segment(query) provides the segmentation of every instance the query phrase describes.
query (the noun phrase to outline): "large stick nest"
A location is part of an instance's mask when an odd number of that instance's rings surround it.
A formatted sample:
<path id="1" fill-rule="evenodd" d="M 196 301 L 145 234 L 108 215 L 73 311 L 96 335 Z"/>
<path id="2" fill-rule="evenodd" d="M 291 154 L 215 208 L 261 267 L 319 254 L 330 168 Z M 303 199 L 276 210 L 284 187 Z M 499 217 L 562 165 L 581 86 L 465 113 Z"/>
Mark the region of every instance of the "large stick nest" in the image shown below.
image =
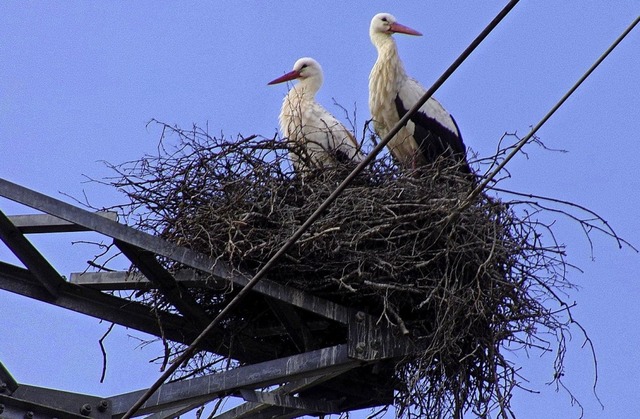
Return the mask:
<path id="1" fill-rule="evenodd" d="M 516 367 L 506 360 L 503 352 L 520 348 L 549 347 L 548 334 L 557 340 L 557 370 L 562 372 L 563 336 L 570 321 L 559 295 L 572 285 L 566 281 L 563 249 L 554 242 L 543 244 L 541 237 L 550 230 L 525 211 L 519 218 L 511 204 L 483 194 L 462 211 L 461 207 L 473 185 L 454 168 L 437 165 L 412 174 L 403 173 L 386 157 L 382 157 L 362 173 L 275 265 L 268 273 L 268 279 L 365 311 L 407 333 L 426 348 L 420 355 L 396 364 L 397 404 L 402 414 L 434 417 L 471 409 L 482 415 L 495 408 L 508 412 L 511 389 L 518 384 Z M 110 183 L 124 191 L 131 200 L 124 211 L 134 226 L 225 262 L 247 273 L 258 270 L 336 187 L 347 172 L 345 168 L 308 173 L 305 177 L 293 174 L 283 140 L 258 138 L 216 139 L 196 127 L 189 132 L 163 125 L 163 135 L 158 155 L 114 167 L 118 174 Z M 235 293 L 203 289 L 193 294 L 212 316 L 218 313 Z M 266 308 L 264 301 L 257 299 L 235 311 L 226 323 L 231 333 Z M 215 369 L 215 362 L 197 359 L 182 369 L 183 376 Z M 145 300 L 157 307 L 163 297 L 148 292 Z M 169 132 L 177 142 L 165 149 Z M 319 346 L 332 343 L 329 331 Z M 276 340 L 262 339 L 268 344 L 277 345 Z"/>

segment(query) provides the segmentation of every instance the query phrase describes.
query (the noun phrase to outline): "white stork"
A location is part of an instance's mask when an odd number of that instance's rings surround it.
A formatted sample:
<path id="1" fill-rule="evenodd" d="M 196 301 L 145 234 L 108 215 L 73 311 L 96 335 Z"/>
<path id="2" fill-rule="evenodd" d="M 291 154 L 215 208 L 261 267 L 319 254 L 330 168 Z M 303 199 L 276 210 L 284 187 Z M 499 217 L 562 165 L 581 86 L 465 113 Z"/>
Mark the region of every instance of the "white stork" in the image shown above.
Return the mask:
<path id="1" fill-rule="evenodd" d="M 417 81 L 407 76 L 401 60 L 398 55 L 397 47 L 392 35 L 398 33 L 421 36 L 420 32 L 398 23 L 393 15 L 386 13 L 379 13 L 373 17 L 370 26 L 370 38 L 378 52 L 378 58 L 372 69 L 369 79 L 369 105 L 374 124 L 374 129 L 381 138 L 388 133 L 391 129 L 419 99 L 426 91 Z M 437 100 L 430 98 L 388 144 L 389 151 L 402 166 L 411 168 L 435 162 L 441 156 L 459 163 L 462 173 L 472 173 L 466 161 L 466 149 L 456 122 Z"/>
<path id="2" fill-rule="evenodd" d="M 298 79 L 298 83 L 290 89 L 284 99 L 279 117 L 279 124 L 283 135 L 289 139 L 295 147 L 290 153 L 295 169 L 299 172 L 308 167 L 318 168 L 335 167 L 337 163 L 360 162 L 364 157 L 353 134 L 322 106 L 315 101 L 315 96 L 323 83 L 323 73 L 320 64 L 312 58 L 304 57 L 296 61 L 292 71 L 268 83 L 270 85 Z"/>

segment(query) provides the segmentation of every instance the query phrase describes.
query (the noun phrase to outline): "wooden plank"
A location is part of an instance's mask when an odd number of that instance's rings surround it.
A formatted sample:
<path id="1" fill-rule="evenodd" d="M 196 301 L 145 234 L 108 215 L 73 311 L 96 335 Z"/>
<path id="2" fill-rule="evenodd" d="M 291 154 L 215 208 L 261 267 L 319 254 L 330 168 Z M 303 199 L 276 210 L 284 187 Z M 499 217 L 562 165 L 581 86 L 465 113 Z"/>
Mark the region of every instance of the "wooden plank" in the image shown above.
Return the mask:
<path id="1" fill-rule="evenodd" d="M 351 309 L 315 296 L 295 288 L 284 286 L 269 280 L 263 279 L 254 286 L 253 290 L 273 298 L 293 305 L 308 311 L 318 314 L 322 316 L 339 322 L 345 324 L 349 321 Z M 232 277 L 234 282 L 243 286 L 247 284 L 249 280 L 246 276 L 241 276 L 230 271 L 229 275 Z"/>
<path id="2" fill-rule="evenodd" d="M 182 406 L 178 406 L 168 409 L 156 412 L 150 415 L 145 417 L 144 419 L 168 419 L 179 418 L 183 415 L 201 406 L 201 402 L 196 404 L 186 404 Z"/>
<path id="3" fill-rule="evenodd" d="M 91 231 L 86 228 L 54 216 L 47 214 L 29 214 L 27 215 L 12 215 L 7 218 L 24 234 L 56 233 Z M 117 213 L 113 211 L 99 211 L 94 213 L 113 221 L 117 221 L 118 217 Z"/>
<path id="4" fill-rule="evenodd" d="M 112 272 L 87 272 L 71 273 L 69 282 L 81 286 L 98 290 L 120 291 L 121 290 L 148 290 L 153 288 L 153 284 L 145 276 L 138 272 L 126 271 L 116 271 Z"/>

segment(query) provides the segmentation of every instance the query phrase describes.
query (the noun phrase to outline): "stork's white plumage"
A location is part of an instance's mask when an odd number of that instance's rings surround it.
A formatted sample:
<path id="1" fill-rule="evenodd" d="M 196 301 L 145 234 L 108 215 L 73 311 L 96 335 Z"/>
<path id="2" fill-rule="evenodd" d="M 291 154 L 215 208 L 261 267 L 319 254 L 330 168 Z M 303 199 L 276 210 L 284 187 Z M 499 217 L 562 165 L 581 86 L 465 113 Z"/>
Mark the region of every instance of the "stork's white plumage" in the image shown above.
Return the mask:
<path id="1" fill-rule="evenodd" d="M 369 105 L 377 135 L 384 137 L 391 129 L 421 97 L 426 91 L 417 81 L 407 76 L 392 35 L 398 33 L 420 36 L 419 32 L 398 23 L 393 15 L 386 13 L 380 13 L 373 17 L 370 27 L 370 37 L 379 54 L 369 77 Z M 471 172 L 466 160 L 466 149 L 456 122 L 437 100 L 430 98 L 388 144 L 389 151 L 402 166 L 411 167 L 432 163 L 442 157 L 448 158 L 460 163 L 460 171 L 467 173 Z"/>
<path id="2" fill-rule="evenodd" d="M 360 151 L 357 142 L 353 134 L 322 106 L 316 102 L 315 97 L 323 82 L 323 73 L 320 64 L 312 58 L 306 57 L 296 61 L 292 71 L 270 82 L 269 85 L 297 79 L 298 83 L 290 89 L 284 99 L 279 117 L 279 123 L 282 134 L 290 140 L 294 146 L 290 154 L 296 171 L 301 171 L 308 167 L 318 168 L 333 167 L 338 163 L 353 162 L 359 162 L 365 157 Z"/>

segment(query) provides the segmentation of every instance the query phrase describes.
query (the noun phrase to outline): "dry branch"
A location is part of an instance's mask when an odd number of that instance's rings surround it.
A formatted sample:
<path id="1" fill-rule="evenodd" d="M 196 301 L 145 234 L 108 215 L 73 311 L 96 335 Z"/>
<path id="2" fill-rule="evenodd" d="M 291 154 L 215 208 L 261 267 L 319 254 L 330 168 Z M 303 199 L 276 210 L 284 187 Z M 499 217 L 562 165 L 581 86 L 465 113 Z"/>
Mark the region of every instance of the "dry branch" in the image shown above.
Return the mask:
<path id="1" fill-rule="evenodd" d="M 567 279 L 564 249 L 555 241 L 551 227 L 538 221 L 529 201 L 505 202 L 483 193 L 451 223 L 447 216 L 458 209 L 471 189 L 468 179 L 460 176 L 458 169 L 439 165 L 403 175 L 388 158 L 381 158 L 355 181 L 268 274 L 271 279 L 368 312 L 408 332 L 427 349 L 419 356 L 403 360 L 396 365 L 397 406 L 401 415 L 438 418 L 470 410 L 484 416 L 494 409 L 506 416 L 512 391 L 520 382 L 516 367 L 505 358 L 505 352 L 537 348 L 557 352 L 556 371 L 562 371 L 565 337 L 573 318 L 561 295 L 573 286 Z M 163 132 L 157 155 L 113 167 L 117 175 L 106 181 L 125 193 L 130 202 L 120 207 L 131 225 L 251 272 L 259 269 L 344 178 L 344 167 L 308 174 L 302 178 L 293 174 L 287 154 L 293 150 L 282 140 L 253 136 L 232 141 L 214 137 L 196 127 L 188 131 L 162 124 Z M 231 337 L 257 331 L 246 323 L 261 324 L 263 331 L 276 326 L 266 302 L 256 299 L 235 312 L 225 323 Z M 234 296 L 231 289 L 193 289 L 194 298 L 213 316 Z M 220 369 L 225 356 L 201 353 L 180 370 L 183 377 Z M 616 236 L 600 218 L 582 218 L 567 212 L 585 228 Z M 149 292 L 142 297 L 155 309 L 172 309 L 161 295 Z M 260 341 L 286 351 L 281 336 L 259 336 Z M 492 168 L 506 153 L 500 150 L 484 162 Z M 333 329 L 319 335 L 319 346 L 330 344 Z M 173 343 L 172 357 L 184 349 Z M 539 203 L 534 210 L 545 211 Z"/>

